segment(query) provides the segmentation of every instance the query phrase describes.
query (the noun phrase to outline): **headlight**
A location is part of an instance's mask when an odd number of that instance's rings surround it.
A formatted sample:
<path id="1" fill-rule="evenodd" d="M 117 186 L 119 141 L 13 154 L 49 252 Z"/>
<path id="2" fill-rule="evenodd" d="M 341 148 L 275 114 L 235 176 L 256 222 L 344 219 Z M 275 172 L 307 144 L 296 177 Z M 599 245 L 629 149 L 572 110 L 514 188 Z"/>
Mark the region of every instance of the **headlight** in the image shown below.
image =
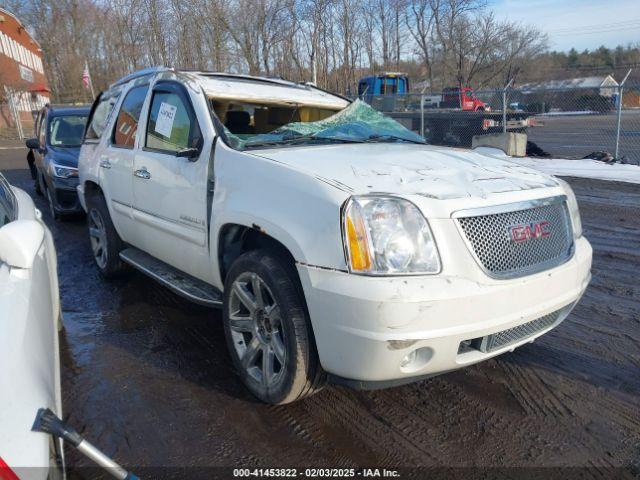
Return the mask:
<path id="1" fill-rule="evenodd" d="M 563 189 L 567 198 L 567 204 L 569 211 L 571 219 L 574 236 L 576 239 L 582 236 L 582 226 L 580 214 L 577 200 L 573 191 L 569 184 L 565 181 L 559 178 L 555 178 Z"/>
<path id="2" fill-rule="evenodd" d="M 78 169 L 71 167 L 60 166 L 50 162 L 50 170 L 52 175 L 59 178 L 69 178 L 78 176 Z"/>
<path id="3" fill-rule="evenodd" d="M 378 275 L 409 274 L 435 274 L 440 272 L 440 260 L 436 245 L 427 221 L 417 208 L 411 202 L 399 198 L 384 196 L 363 196 L 351 198 L 347 203 L 343 213 L 343 232 L 349 267 L 351 272 Z"/>

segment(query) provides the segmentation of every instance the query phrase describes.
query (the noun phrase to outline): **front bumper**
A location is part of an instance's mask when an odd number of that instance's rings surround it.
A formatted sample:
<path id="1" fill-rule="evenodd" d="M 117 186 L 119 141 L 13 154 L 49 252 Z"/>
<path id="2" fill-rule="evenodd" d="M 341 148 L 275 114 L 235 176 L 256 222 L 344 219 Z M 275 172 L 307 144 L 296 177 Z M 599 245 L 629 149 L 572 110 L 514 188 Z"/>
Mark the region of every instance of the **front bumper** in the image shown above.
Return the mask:
<path id="1" fill-rule="evenodd" d="M 48 187 L 53 195 L 55 210 L 62 214 L 73 214 L 83 212 L 83 209 L 78 197 L 77 188 L 79 179 L 75 178 L 68 179 L 52 178 Z"/>
<path id="2" fill-rule="evenodd" d="M 87 212 L 87 208 L 86 203 L 84 185 L 81 183 L 79 183 L 76 188 L 76 190 L 79 202 L 83 211 Z"/>
<path id="3" fill-rule="evenodd" d="M 303 265 L 297 265 L 310 314 L 321 364 L 328 373 L 338 377 L 365 382 L 386 382 L 397 383 L 454 370 L 506 352 L 547 332 L 562 320 L 581 296 L 589 283 L 592 253 L 591 246 L 585 238 L 575 241 L 575 251 L 572 258 L 560 266 L 537 274 L 511 280 L 469 279 L 454 275 L 403 277 L 368 277 Z M 554 324 L 522 339 L 488 353 L 475 350 L 459 352 L 461 342 L 486 336 L 524 324 L 561 310 L 564 315 Z M 414 350 L 417 361 L 406 363 L 406 359 Z"/>

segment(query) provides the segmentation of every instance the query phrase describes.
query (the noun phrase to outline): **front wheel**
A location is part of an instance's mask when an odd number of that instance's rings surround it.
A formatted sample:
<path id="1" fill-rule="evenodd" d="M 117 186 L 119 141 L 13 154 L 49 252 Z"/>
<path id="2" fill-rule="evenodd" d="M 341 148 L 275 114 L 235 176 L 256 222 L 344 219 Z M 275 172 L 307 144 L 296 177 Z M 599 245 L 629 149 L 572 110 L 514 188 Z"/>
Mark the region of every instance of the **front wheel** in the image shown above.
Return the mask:
<path id="1" fill-rule="evenodd" d="M 232 265 L 225 282 L 223 313 L 225 335 L 233 362 L 244 384 L 258 398 L 266 403 L 281 404 L 293 402 L 311 394 L 322 385 L 324 377 L 319 362 L 312 331 L 295 268 L 279 256 L 271 252 L 258 250 L 243 254 Z"/>
<path id="2" fill-rule="evenodd" d="M 99 194 L 94 194 L 87 198 L 87 219 L 89 234 L 93 256 L 96 264 L 101 274 L 107 278 L 111 278 L 121 273 L 125 269 L 124 264 L 118 255 L 123 248 L 123 243 L 114 227 L 105 201 L 103 196 Z"/>

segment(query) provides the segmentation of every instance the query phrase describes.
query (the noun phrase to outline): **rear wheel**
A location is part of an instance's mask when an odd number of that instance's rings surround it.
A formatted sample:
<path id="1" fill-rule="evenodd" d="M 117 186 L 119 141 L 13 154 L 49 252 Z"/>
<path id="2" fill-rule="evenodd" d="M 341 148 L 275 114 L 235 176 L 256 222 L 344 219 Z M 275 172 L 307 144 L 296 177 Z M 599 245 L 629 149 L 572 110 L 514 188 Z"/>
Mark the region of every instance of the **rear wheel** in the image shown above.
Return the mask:
<path id="1" fill-rule="evenodd" d="M 104 277 L 109 278 L 116 276 L 124 270 L 124 264 L 118 255 L 123 248 L 123 243 L 113 225 L 104 197 L 100 194 L 96 193 L 87 198 L 87 219 L 89 234 L 94 260 L 100 272 Z"/>
<path id="2" fill-rule="evenodd" d="M 233 362 L 242 380 L 248 389 L 262 401 L 273 404 L 285 404 L 301 399 L 317 390 L 323 384 L 324 376 L 319 363 L 312 331 L 296 272 L 286 261 L 276 254 L 266 251 L 258 250 L 243 254 L 232 265 L 225 282 L 223 313 L 225 334 Z"/>

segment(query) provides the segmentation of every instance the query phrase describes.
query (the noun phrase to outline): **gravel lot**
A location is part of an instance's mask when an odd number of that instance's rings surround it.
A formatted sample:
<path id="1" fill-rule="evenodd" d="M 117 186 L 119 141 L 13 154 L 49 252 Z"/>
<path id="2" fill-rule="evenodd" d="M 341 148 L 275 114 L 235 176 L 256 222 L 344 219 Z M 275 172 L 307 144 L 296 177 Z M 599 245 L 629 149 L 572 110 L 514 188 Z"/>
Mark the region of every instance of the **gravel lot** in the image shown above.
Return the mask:
<path id="1" fill-rule="evenodd" d="M 66 329 L 62 338 L 64 412 L 73 426 L 107 453 L 145 478 L 193 478 L 232 477 L 232 467 L 437 467 L 441 477 L 479 477 L 479 471 L 459 467 L 580 467 L 568 470 L 484 471 L 486 477 L 522 478 L 524 474 L 563 478 L 639 478 L 640 468 L 640 186 L 570 178 L 581 204 L 585 233 L 594 246 L 593 281 L 581 303 L 561 326 L 541 339 L 483 364 L 418 383 L 383 391 L 359 392 L 332 386 L 303 402 L 280 408 L 257 403 L 236 379 L 226 350 L 219 312 L 190 305 L 138 273 L 112 283 L 102 279 L 94 267 L 83 219 L 54 223 L 49 217 L 42 197 L 36 196 L 26 170 L 5 171 L 9 181 L 32 194 L 53 232 L 58 250 L 62 300 Z M 68 462 L 74 469 L 70 478 L 108 478 L 89 468 L 89 461 L 68 450 Z M 416 478 L 423 478 L 426 472 L 412 471 Z"/>

